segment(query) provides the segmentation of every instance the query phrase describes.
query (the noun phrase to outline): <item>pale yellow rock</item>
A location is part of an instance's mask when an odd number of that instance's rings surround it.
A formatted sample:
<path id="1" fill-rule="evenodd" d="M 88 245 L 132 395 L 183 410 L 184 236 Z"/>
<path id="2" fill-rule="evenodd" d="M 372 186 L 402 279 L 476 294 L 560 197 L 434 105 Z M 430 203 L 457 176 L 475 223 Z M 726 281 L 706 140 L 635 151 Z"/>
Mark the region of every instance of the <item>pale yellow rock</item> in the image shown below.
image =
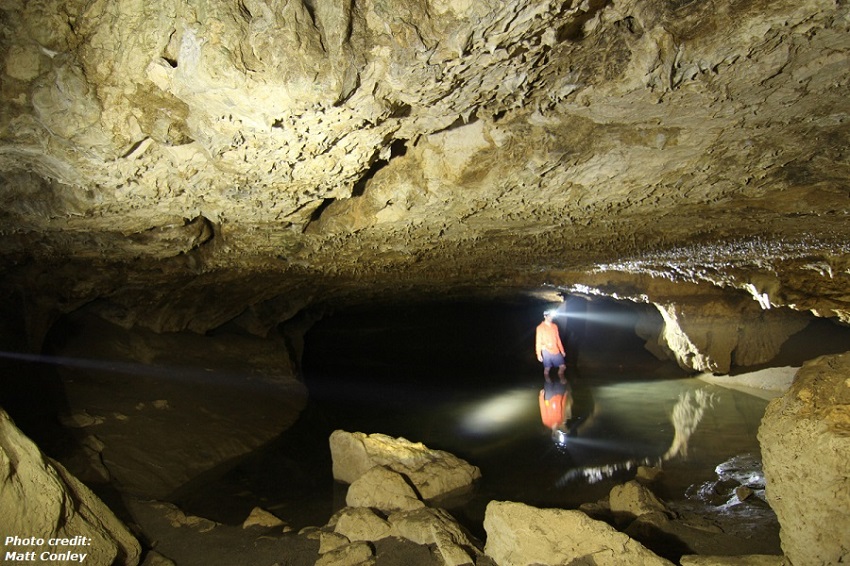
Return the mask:
<path id="1" fill-rule="evenodd" d="M 783 556 L 761 555 L 725 556 L 709 556 L 688 555 L 680 557 L 680 566 L 786 566 L 789 564 Z"/>
<path id="2" fill-rule="evenodd" d="M 362 541 L 376 541 L 391 535 L 391 526 L 387 521 L 368 508 L 356 507 L 345 507 L 335 517 L 334 532 L 347 537 L 351 542 Z"/>
<path id="3" fill-rule="evenodd" d="M 330 551 L 321 555 L 314 566 L 367 566 L 375 563 L 374 552 L 370 546 L 364 542 L 353 542 Z"/>
<path id="4" fill-rule="evenodd" d="M 255 507 L 249 514 L 247 518 L 243 521 L 242 528 L 245 529 L 252 527 L 258 527 L 271 528 L 284 526 L 286 523 L 275 515 L 259 507 Z"/>
<path id="5" fill-rule="evenodd" d="M 633 480 L 612 488 L 609 494 L 609 504 L 611 512 L 616 516 L 626 516 L 632 518 L 638 517 L 644 514 L 667 511 L 666 505 L 660 500 L 646 487 L 637 481 Z"/>
<path id="6" fill-rule="evenodd" d="M 430 449 L 422 443 L 415 443 L 403 438 L 395 438 L 378 433 L 369 435 L 363 433 L 338 430 L 332 433 L 329 440 L 333 465 L 334 478 L 347 483 L 351 483 L 376 466 L 384 466 L 402 475 L 410 481 L 422 499 L 427 500 L 458 490 L 470 487 L 481 475 L 480 470 L 457 456 L 444 451 Z"/>
<path id="7" fill-rule="evenodd" d="M 123 523 L 117 519 L 111 510 L 60 464 L 44 456 L 32 441 L 17 428 L 5 411 L 0 410 L 0 483 L 0 515 L 3 519 L 4 536 L 0 540 L 0 553 L 8 558 L 7 552 L 22 556 L 30 552 L 40 555 L 44 552 L 67 552 L 69 547 L 46 544 L 49 539 L 71 539 L 84 536 L 90 543 L 74 547 L 74 552 L 85 554 L 85 563 L 102 566 L 118 564 L 132 566 L 138 563 L 141 552 L 139 543 Z M 43 539 L 44 543 L 32 543 L 32 539 Z M 23 540 L 19 544 L 14 537 Z"/>
<path id="8" fill-rule="evenodd" d="M 386 512 L 423 508 L 425 504 L 421 501 L 412 487 L 402 475 L 383 466 L 375 466 L 357 479 L 350 485 L 346 494 L 346 505 L 354 507 L 371 507 Z"/>
<path id="9" fill-rule="evenodd" d="M 671 566 L 671 562 L 656 555 L 637 542 L 603 522 L 594 520 L 579 511 L 556 509 L 539 509 L 519 503 L 493 501 L 488 504 L 485 514 L 484 527 L 488 535 L 484 552 L 502 566 L 537 564 L 568 564 L 592 555 L 597 566 L 633 564 Z"/>
<path id="10" fill-rule="evenodd" d="M 820 357 L 803 365 L 797 374 L 789 391 L 769 403 L 759 429 L 758 436 L 762 451 L 767 500 L 779 520 L 782 549 L 789 562 L 795 565 L 837 564 L 850 559 L 850 540 L 847 535 L 850 530 L 850 465 L 846 456 L 850 448 L 850 430 L 843 419 L 850 404 L 850 389 L 845 378 L 850 372 L 850 353 L 840 355 Z"/>

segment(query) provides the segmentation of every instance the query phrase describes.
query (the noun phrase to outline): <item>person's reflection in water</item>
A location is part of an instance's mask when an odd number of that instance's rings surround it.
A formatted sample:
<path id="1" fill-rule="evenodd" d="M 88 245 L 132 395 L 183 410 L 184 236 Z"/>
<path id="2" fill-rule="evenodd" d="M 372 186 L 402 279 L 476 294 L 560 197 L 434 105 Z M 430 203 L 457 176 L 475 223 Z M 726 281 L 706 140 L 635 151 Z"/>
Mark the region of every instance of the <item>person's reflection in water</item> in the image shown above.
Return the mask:
<path id="1" fill-rule="evenodd" d="M 568 433 L 567 422 L 572 416 L 572 391 L 566 380 L 562 382 L 548 381 L 544 383 L 544 388 L 539 391 L 539 404 L 541 419 L 544 425 L 550 429 L 553 441 L 559 444 L 565 443 Z"/>

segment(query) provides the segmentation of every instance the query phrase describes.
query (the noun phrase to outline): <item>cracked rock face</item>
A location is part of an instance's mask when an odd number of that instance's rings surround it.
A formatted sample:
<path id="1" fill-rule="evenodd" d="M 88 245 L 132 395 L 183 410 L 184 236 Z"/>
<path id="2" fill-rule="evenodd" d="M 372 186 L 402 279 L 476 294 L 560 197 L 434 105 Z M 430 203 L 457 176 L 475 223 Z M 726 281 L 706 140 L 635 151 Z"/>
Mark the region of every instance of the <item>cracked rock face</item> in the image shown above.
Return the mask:
<path id="1" fill-rule="evenodd" d="M 627 290 L 673 314 L 651 291 L 658 282 L 683 283 L 749 300 L 763 309 L 782 306 L 850 322 L 850 246 L 848 237 L 850 6 L 829 0 L 704 2 L 661 0 L 623 2 L 380 0 L 350 2 L 253 0 L 214 2 L 204 0 L 2 1 L 2 106 L 0 110 L 0 256 L 6 292 L 21 291 L 41 321 L 85 305 L 111 320 L 161 330 L 209 330 L 234 319 L 260 334 L 310 303 L 463 288 L 511 290 L 549 284 L 615 295 Z"/>

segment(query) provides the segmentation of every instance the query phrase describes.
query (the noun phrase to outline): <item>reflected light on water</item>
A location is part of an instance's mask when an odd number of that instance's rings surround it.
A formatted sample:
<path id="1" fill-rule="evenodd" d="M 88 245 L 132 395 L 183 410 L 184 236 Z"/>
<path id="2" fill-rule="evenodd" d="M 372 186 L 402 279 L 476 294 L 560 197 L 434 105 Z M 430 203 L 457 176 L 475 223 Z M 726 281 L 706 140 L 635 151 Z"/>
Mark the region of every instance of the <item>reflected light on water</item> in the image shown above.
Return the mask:
<path id="1" fill-rule="evenodd" d="M 470 435 L 484 435 L 491 434 L 512 426 L 515 421 L 519 420 L 528 414 L 530 401 L 534 402 L 527 389 L 512 389 L 501 393 L 494 397 L 486 399 L 464 409 L 460 425 L 461 432 Z"/>
<path id="2" fill-rule="evenodd" d="M 646 458 L 641 460 L 630 460 L 618 463 L 601 466 L 577 468 L 569 471 L 560 478 L 556 484 L 559 488 L 574 480 L 581 479 L 590 484 L 596 483 L 608 478 L 621 471 L 634 469 L 640 466 L 657 466 L 661 464 L 661 459 Z"/>

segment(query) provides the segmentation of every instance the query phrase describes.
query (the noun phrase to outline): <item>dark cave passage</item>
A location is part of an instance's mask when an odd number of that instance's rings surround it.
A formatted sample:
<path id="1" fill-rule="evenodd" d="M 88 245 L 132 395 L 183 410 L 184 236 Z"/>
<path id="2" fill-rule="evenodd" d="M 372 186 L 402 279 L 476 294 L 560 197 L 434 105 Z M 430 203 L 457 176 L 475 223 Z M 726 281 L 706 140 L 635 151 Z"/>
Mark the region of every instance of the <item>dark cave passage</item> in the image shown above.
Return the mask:
<path id="1" fill-rule="evenodd" d="M 342 311 L 317 322 L 307 335 L 302 370 L 313 402 L 328 409 L 329 417 L 340 427 L 352 427 L 363 432 L 378 432 L 420 440 L 446 428 L 447 416 L 440 413 L 446 405 L 457 405 L 507 391 L 527 391 L 535 394 L 543 384 L 541 367 L 534 354 L 534 333 L 548 304 L 531 300 L 511 302 L 459 301 L 380 306 Z M 635 314 L 626 307 L 603 308 L 595 318 L 609 323 L 587 325 L 586 304 L 571 308 L 579 316 L 558 322 L 567 352 L 568 375 L 575 384 L 582 381 L 580 374 L 587 368 L 604 375 L 621 371 L 624 365 L 658 377 L 682 377 L 682 373 L 673 363 L 656 360 L 642 346 L 642 342 L 633 332 Z"/>
<path id="2" fill-rule="evenodd" d="M 537 506 L 572 508 L 604 498 L 613 486 L 633 478 L 638 464 L 660 464 L 677 433 L 671 417 L 675 405 L 702 395 L 713 403 L 691 440 L 687 456 L 678 455 L 665 461 L 659 496 L 703 506 L 706 487 L 718 481 L 715 467 L 742 455 L 758 454 L 756 431 L 767 400 L 696 381 L 671 361 L 661 361 L 649 354 L 633 330 L 641 310 L 611 301 L 570 303 L 571 316 L 561 328 L 570 360 L 567 373 L 574 397 L 574 414 L 566 447 L 557 445 L 541 421 L 536 397 L 543 384 L 541 366 L 534 356 L 534 330 L 548 304 L 535 301 L 499 302 L 433 302 L 336 311 L 315 324 L 306 336 L 302 371 L 311 399 L 299 422 L 272 446 L 180 504 L 204 516 L 232 508 L 240 518 L 250 507 L 246 497 L 280 508 L 282 514 L 298 512 L 303 518 L 288 517 L 294 526 L 312 524 L 344 505 L 345 486 L 333 483 L 327 438 L 334 429 L 398 436 L 458 455 L 482 469 L 482 478 L 472 493 L 441 503 L 480 537 L 485 504 L 493 499 L 518 501 Z M 766 505 L 756 505 L 756 513 L 765 525 L 764 552 L 776 551 L 776 522 Z"/>
<path id="3" fill-rule="evenodd" d="M 664 478 L 656 487 L 659 496 L 683 509 L 719 509 L 745 528 L 762 524 L 762 552 L 776 552 L 776 523 L 767 505 L 726 506 L 715 467 L 759 455 L 756 434 L 767 400 L 696 380 L 671 361 L 654 358 L 633 330 L 638 319 L 653 312 L 627 302 L 569 300 L 567 320 L 558 321 L 568 354 L 568 376 L 575 401 L 567 446 L 555 444 L 541 421 L 536 398 L 544 380 L 533 350 L 535 328 L 549 304 L 529 299 L 511 301 L 440 301 L 372 306 L 329 313 L 311 327 L 306 336 L 301 371 L 309 396 L 306 407 L 281 435 L 248 454 L 196 476 L 166 497 L 187 513 L 237 526 L 256 505 L 275 513 L 295 528 L 324 524 L 345 502 L 345 486 L 333 481 L 327 437 L 336 429 L 398 436 L 458 455 L 481 469 L 483 476 L 472 492 L 441 503 L 480 538 L 484 508 L 490 500 L 512 500 L 542 507 L 573 508 L 605 498 L 613 485 L 632 479 L 637 465 L 663 463 Z M 109 359 L 110 365 L 97 369 L 3 359 L 3 365 L 26 379 L 4 381 L 4 403 L 61 459 L 56 431 L 81 439 L 90 433 L 106 440 L 104 463 L 156 456 L 165 460 L 182 451 L 181 442 L 215 452 L 236 422 L 240 433 L 294 413 L 281 391 L 266 388 L 265 373 L 286 357 L 283 346 L 273 342 L 258 349 L 242 336 L 161 336 L 135 331 L 124 334 L 92 318 L 74 317 L 56 326 L 44 353 L 75 361 Z M 790 339 L 772 366 L 797 365 L 817 355 L 843 349 L 849 331 L 826 320 L 814 320 L 807 329 Z M 683 451 L 667 458 L 678 429 L 671 416 L 680 404 L 703 402 L 704 413 Z M 75 411 L 102 421 L 86 428 L 63 429 L 51 411 Z M 130 479 L 146 472 L 124 471 Z M 226 415 L 228 419 L 210 421 L 211 415 Z M 135 355 L 124 364 L 122 352 Z"/>

